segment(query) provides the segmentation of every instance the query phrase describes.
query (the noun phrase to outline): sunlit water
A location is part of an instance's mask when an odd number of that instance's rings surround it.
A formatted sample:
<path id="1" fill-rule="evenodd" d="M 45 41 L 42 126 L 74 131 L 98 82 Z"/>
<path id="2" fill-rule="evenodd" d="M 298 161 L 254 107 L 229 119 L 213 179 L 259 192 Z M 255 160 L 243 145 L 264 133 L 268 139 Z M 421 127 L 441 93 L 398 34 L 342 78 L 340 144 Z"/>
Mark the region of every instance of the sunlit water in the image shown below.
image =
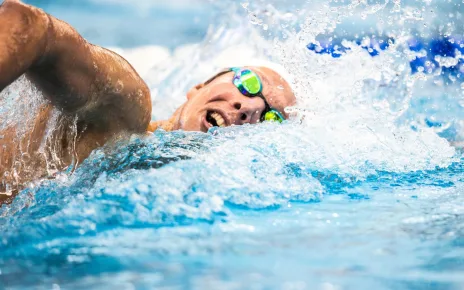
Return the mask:
<path id="1" fill-rule="evenodd" d="M 462 152 L 449 144 L 463 141 L 464 100 L 463 23 L 464 4 L 457 2 L 436 5 L 430 2 L 313 2 L 257 1 L 253 2 L 213 1 L 209 6 L 217 15 L 204 40 L 198 44 L 179 47 L 174 52 L 158 47 L 140 47 L 132 50 L 115 48 L 136 66 L 151 88 L 154 101 L 153 119 L 164 119 L 183 101 L 186 90 L 221 67 L 232 65 L 265 64 L 287 73 L 300 102 L 290 110 L 294 118 L 282 125 L 270 124 L 214 129 L 209 134 L 159 131 L 147 138 L 136 137 L 96 151 L 71 175 L 66 173 L 23 191 L 13 203 L 0 209 L 0 288 L 61 288 L 261 289 L 464 289 L 464 165 Z M 16 95 L 10 92 L 2 98 L 16 99 Z M 24 83 L 16 90 L 28 90 Z"/>

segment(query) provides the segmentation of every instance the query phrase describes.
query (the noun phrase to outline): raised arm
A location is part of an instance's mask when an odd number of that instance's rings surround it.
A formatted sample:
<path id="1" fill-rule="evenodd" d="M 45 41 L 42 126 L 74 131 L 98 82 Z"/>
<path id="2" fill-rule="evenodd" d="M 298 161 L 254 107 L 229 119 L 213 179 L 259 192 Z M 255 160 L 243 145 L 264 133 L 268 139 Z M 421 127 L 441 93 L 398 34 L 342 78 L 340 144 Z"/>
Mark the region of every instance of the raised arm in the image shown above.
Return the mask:
<path id="1" fill-rule="evenodd" d="M 129 63 L 120 56 L 113 52 L 89 43 L 78 34 L 70 25 L 47 14 L 41 10 L 22 3 L 18 0 L 5 0 L 0 7 L 0 91 L 21 75 L 25 74 L 44 94 L 51 102 L 55 106 L 70 114 L 77 114 L 80 120 L 84 121 L 93 126 L 95 130 L 106 132 L 117 132 L 123 130 L 134 132 L 145 132 L 149 124 L 151 113 L 151 102 L 149 90 L 144 82 Z"/>

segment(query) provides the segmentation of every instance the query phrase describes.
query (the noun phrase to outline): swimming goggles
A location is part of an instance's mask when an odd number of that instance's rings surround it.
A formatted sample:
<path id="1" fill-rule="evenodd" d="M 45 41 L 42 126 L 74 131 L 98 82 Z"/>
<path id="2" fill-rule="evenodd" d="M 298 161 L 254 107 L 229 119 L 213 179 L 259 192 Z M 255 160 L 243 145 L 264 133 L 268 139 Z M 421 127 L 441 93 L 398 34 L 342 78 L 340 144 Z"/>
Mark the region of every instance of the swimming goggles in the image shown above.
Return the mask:
<path id="1" fill-rule="evenodd" d="M 258 75 L 250 69 L 233 67 L 224 70 L 214 76 L 204 83 L 204 85 L 211 83 L 215 79 L 220 76 L 229 72 L 234 72 L 235 74 L 232 81 L 237 88 L 244 96 L 251 97 L 259 97 L 265 102 L 265 107 L 260 118 L 260 122 L 267 121 L 282 122 L 286 119 L 279 111 L 271 107 L 266 100 L 262 93 L 263 87 L 262 82 Z"/>

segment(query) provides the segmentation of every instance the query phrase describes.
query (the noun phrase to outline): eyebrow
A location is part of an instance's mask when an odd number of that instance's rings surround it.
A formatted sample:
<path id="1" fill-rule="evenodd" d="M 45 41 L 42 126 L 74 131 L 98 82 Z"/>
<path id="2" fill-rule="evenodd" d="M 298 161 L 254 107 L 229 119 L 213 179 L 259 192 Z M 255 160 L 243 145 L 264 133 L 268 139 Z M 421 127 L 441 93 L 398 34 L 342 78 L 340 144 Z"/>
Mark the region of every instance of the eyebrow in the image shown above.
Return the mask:
<path id="1" fill-rule="evenodd" d="M 226 68 L 228 69 L 224 69 L 209 79 L 203 83 L 203 85 L 207 85 L 213 81 L 217 78 L 223 75 L 232 71 L 230 68 Z"/>

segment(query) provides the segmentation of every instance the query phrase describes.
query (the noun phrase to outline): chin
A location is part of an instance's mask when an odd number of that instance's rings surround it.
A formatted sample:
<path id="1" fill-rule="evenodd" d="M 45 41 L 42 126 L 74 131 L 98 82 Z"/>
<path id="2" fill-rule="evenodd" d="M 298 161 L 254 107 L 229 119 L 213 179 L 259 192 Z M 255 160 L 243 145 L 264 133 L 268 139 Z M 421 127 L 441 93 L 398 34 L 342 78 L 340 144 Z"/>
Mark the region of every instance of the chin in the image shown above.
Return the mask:
<path id="1" fill-rule="evenodd" d="M 203 113 L 203 111 L 196 111 L 196 110 L 193 112 L 187 108 L 184 108 L 180 113 L 178 116 L 177 120 L 176 120 L 172 123 L 176 124 L 173 126 L 178 130 L 188 131 L 207 132 L 207 128 L 203 125 L 203 121 L 205 118 L 206 113 Z"/>
<path id="2" fill-rule="evenodd" d="M 193 120 L 187 120 L 183 122 L 179 122 L 178 126 L 176 126 L 178 130 L 179 129 L 185 131 L 190 131 L 207 132 L 207 130 L 204 130 L 201 125 L 201 121 Z"/>

